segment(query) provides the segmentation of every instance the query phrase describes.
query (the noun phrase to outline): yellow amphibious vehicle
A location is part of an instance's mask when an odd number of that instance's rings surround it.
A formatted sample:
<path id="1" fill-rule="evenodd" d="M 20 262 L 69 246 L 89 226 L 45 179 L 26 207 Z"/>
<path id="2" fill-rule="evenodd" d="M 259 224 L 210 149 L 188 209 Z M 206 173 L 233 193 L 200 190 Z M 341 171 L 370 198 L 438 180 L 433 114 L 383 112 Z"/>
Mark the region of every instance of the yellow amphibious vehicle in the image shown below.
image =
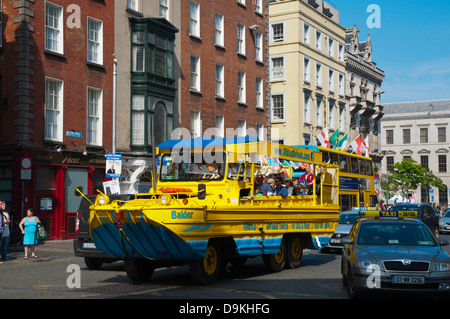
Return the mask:
<path id="1" fill-rule="evenodd" d="M 126 201 L 112 200 L 103 194 L 97 196 L 95 204 L 91 206 L 90 224 L 91 234 L 97 248 L 125 260 L 125 268 L 131 280 L 140 281 L 149 279 L 155 268 L 182 261 L 189 262 L 192 279 L 205 285 L 215 281 L 221 269 L 228 263 L 244 263 L 246 258 L 262 255 L 265 266 L 272 271 L 300 267 L 303 248 L 311 248 L 325 237 L 325 243 L 333 233 L 338 221 L 339 203 L 338 166 L 322 164 L 322 156 L 315 146 L 293 147 L 262 141 L 249 136 L 228 138 L 200 138 L 166 141 L 155 148 L 160 160 L 157 186 L 148 194 L 136 194 L 134 199 Z M 308 195 L 288 196 L 261 196 L 255 193 L 255 176 L 263 170 L 267 159 L 275 160 L 285 166 L 291 164 L 297 169 L 301 166 L 308 166 L 311 176 Z"/>

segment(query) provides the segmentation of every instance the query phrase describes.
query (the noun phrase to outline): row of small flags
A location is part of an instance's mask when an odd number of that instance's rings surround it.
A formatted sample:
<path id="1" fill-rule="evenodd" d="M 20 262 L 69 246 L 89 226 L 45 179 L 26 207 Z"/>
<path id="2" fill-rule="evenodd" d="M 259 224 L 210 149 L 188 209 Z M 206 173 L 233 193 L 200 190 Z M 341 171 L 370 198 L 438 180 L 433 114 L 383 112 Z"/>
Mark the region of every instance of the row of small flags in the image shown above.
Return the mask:
<path id="1" fill-rule="evenodd" d="M 330 148 L 338 150 L 345 151 L 348 145 L 355 151 L 357 155 L 362 155 L 369 156 L 369 141 L 367 136 L 363 141 L 361 135 L 357 136 L 354 141 L 348 144 L 348 138 L 349 133 L 345 133 L 344 137 L 340 138 L 339 129 L 336 129 L 334 133 L 329 137 L 328 134 L 328 127 L 325 127 L 323 131 L 317 136 L 317 140 L 320 142 L 323 147 Z M 330 145 L 332 142 L 333 146 Z"/>

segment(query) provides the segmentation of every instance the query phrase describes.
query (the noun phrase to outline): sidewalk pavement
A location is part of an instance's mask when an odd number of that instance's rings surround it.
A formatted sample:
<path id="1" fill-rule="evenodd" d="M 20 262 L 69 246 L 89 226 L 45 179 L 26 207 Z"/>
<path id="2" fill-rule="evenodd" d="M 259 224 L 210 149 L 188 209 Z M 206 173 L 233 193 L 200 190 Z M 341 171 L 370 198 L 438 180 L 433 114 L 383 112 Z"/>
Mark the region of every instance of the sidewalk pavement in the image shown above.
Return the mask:
<path id="1" fill-rule="evenodd" d="M 31 258 L 31 252 L 28 253 L 28 260 L 39 261 L 46 261 L 63 256 L 67 256 L 70 257 L 74 256 L 73 239 L 69 239 L 65 240 L 56 240 L 46 241 L 42 244 L 35 245 L 35 252 L 38 258 Z M 12 247 L 8 246 L 7 251 L 9 260 L 4 263 L 7 263 L 18 261 L 24 261 L 24 245 L 20 245 L 16 247 Z"/>

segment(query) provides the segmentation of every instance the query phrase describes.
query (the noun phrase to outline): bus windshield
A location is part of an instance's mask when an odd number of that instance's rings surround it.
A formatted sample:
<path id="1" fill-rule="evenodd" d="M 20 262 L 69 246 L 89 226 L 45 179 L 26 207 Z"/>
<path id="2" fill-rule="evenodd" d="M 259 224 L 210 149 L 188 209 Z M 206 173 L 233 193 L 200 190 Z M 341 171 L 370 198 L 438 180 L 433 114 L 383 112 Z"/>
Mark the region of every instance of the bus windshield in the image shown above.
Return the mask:
<path id="1" fill-rule="evenodd" d="M 161 156 L 160 180 L 165 182 L 170 181 L 190 181 L 215 180 L 222 180 L 224 176 L 225 166 L 225 153 L 214 155 L 215 160 L 210 163 L 206 162 L 203 156 L 199 154 L 192 153 L 187 156 L 180 156 L 176 154 L 165 154 Z"/>

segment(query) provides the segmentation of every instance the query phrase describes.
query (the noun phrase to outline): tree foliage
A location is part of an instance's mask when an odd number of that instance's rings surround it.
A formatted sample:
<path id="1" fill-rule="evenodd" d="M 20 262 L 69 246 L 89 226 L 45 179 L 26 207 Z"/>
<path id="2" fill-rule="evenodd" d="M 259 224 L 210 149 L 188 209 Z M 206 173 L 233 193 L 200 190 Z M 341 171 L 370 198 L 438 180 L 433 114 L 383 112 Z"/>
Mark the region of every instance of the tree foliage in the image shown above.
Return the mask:
<path id="1" fill-rule="evenodd" d="M 445 186 L 440 178 L 434 175 L 432 171 L 423 167 L 411 158 L 405 158 L 400 162 L 396 162 L 391 168 L 388 177 L 383 179 L 382 186 L 384 189 L 393 190 L 397 188 L 405 192 L 409 189 L 416 189 L 420 186 L 428 188 L 432 187 L 436 187 L 442 190 L 445 190 Z"/>

